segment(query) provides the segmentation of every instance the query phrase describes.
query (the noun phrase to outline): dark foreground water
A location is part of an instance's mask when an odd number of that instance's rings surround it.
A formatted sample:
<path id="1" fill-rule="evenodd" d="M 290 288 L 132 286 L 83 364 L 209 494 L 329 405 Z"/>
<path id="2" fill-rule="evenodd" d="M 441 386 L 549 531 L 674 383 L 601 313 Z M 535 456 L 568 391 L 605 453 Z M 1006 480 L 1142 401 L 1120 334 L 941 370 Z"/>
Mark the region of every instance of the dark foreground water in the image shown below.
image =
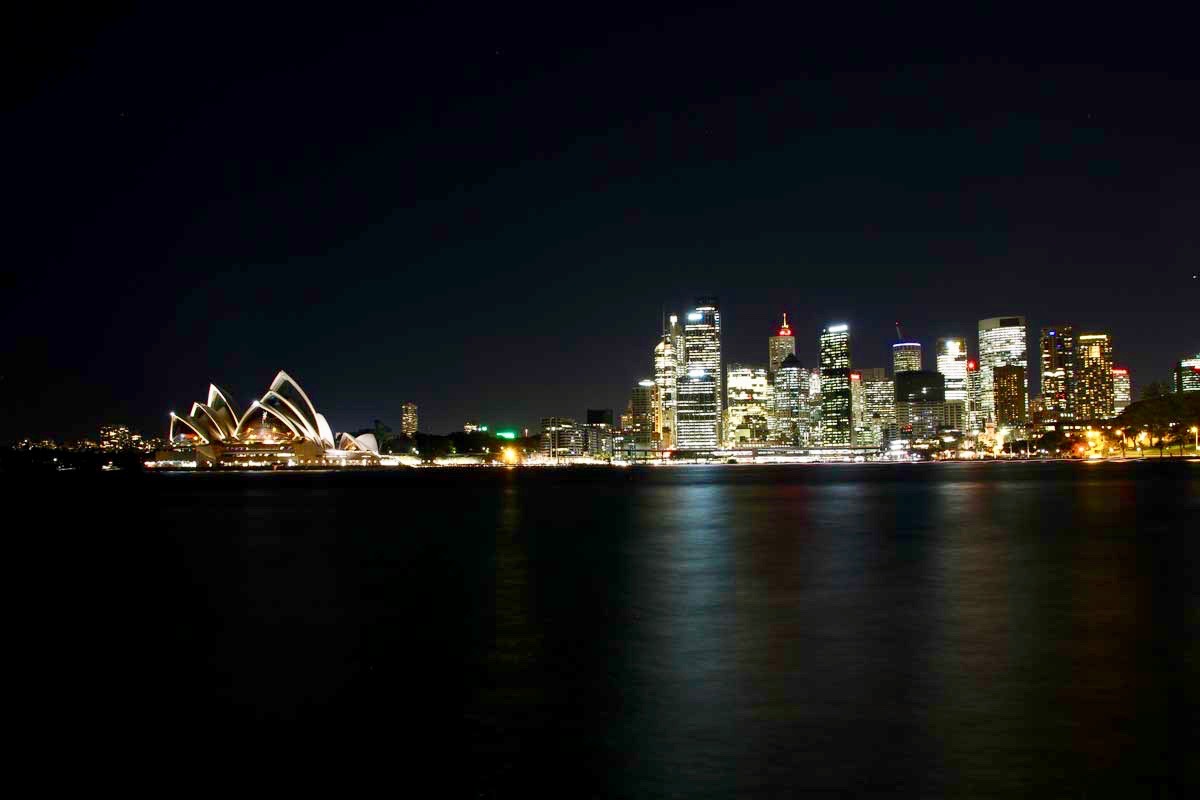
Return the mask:
<path id="1" fill-rule="evenodd" d="M 275 768 L 294 776 L 318 767 L 389 777 L 388 792 L 442 796 L 699 797 L 896 794 L 928 796 L 1196 796 L 1200 669 L 1200 464 L 1087 463 L 404 472 L 380 474 L 202 475 L 53 475 L 23 489 L 46 508 L 41 530 L 56 558 L 37 580 L 62 623 L 38 633 L 50 680 L 59 687 L 44 706 L 49 728 L 78 730 L 110 745 L 141 766 L 169 762 L 206 775 L 280 751 L 295 758 Z"/>

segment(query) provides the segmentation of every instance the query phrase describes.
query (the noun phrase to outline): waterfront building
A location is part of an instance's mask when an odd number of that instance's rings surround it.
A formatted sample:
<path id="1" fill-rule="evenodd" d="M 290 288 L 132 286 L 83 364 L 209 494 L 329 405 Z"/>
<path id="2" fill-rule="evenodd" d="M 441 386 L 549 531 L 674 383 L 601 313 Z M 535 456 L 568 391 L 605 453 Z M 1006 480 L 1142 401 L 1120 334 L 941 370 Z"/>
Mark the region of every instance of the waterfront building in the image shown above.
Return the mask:
<path id="1" fill-rule="evenodd" d="M 864 447 L 882 447 L 892 436 L 896 423 L 894 381 L 886 376 L 885 368 L 869 368 L 861 370 L 863 386 L 863 418 L 858 427 L 864 432 L 857 444 Z"/>
<path id="2" fill-rule="evenodd" d="M 821 447 L 847 447 L 852 444 L 853 434 L 851 414 L 850 379 L 851 364 L 849 327 L 845 324 L 836 324 L 825 327 L 820 338 Z"/>
<path id="3" fill-rule="evenodd" d="M 791 446 L 807 446 L 810 442 L 811 423 L 808 404 L 810 373 L 801 365 L 794 353 L 788 355 L 779 365 L 774 374 L 771 419 L 771 437 L 776 443 Z"/>
<path id="4" fill-rule="evenodd" d="M 898 374 L 907 371 L 921 371 L 923 362 L 922 353 L 922 346 L 916 342 L 904 342 L 892 344 L 893 364 L 893 374 Z"/>
<path id="5" fill-rule="evenodd" d="M 980 413 L 985 424 L 989 421 L 1002 424 L 999 419 L 995 389 L 995 368 L 1002 366 L 1018 366 L 1022 368 L 1023 379 L 1027 381 L 1027 352 L 1025 319 L 1019 315 L 981 319 L 978 324 L 980 385 L 979 389 Z M 1022 390 L 1020 419 L 1024 420 L 1027 416 L 1028 398 L 1027 382 Z"/>
<path id="6" fill-rule="evenodd" d="M 317 411 L 305 392 L 287 373 L 279 371 L 266 392 L 240 415 L 226 392 L 210 383 L 206 403 L 195 402 L 185 417 L 171 411 L 168 438 L 172 448 L 189 448 L 194 452 L 196 465 L 239 467 L 323 465 L 330 466 L 379 464 L 379 445 L 373 434 L 335 436 L 324 416 Z M 161 452 L 157 460 L 176 460 L 176 453 Z"/>
<path id="7" fill-rule="evenodd" d="M 583 442 L 583 433 L 575 419 L 564 417 L 547 417 L 542 419 L 542 430 L 540 442 L 540 451 L 542 455 L 551 458 L 573 457 L 582 455 L 584 451 Z"/>
<path id="8" fill-rule="evenodd" d="M 788 355 L 796 355 L 796 344 L 795 337 L 788 324 L 786 312 L 784 313 L 782 324 L 774 336 L 770 336 L 768 345 L 769 354 L 768 370 L 772 378 L 776 371 Z"/>
<path id="9" fill-rule="evenodd" d="M 928 439 L 935 436 L 939 428 L 946 425 L 945 408 L 945 387 L 943 375 L 935 371 L 907 370 L 894 374 L 896 421 L 902 437 L 914 439 Z"/>
<path id="10" fill-rule="evenodd" d="M 944 376 L 946 402 L 961 401 L 965 404 L 967 397 L 966 379 L 968 356 L 965 337 L 941 337 L 936 341 L 936 370 Z"/>
<path id="11" fill-rule="evenodd" d="M 765 429 L 761 437 L 754 436 L 761 422 L 766 427 L 772 408 L 773 389 L 765 367 L 742 364 L 729 364 L 726 373 L 726 391 L 725 416 L 723 428 L 726 443 L 765 444 L 767 437 Z"/>
<path id="12" fill-rule="evenodd" d="M 968 359 L 966 376 L 967 396 L 966 432 L 978 434 L 983 431 L 985 421 L 981 408 L 981 375 L 977 360 Z"/>
<path id="13" fill-rule="evenodd" d="M 675 445 L 676 413 L 676 400 L 678 365 L 673 338 L 668 329 L 654 349 L 654 380 L 657 386 L 657 407 L 655 411 L 655 433 L 660 448 L 669 449 Z"/>
<path id="14" fill-rule="evenodd" d="M 1076 420 L 1085 421 L 1109 419 L 1113 416 L 1114 401 L 1113 392 L 1113 361 L 1111 336 L 1106 333 L 1088 333 L 1078 335 L 1076 345 L 1073 413 Z"/>
<path id="15" fill-rule="evenodd" d="M 1016 428 L 1025 426 L 1027 418 L 1026 367 L 1018 365 L 1001 365 L 993 368 L 994 386 L 994 420 L 997 428 L 1003 427 Z"/>
<path id="16" fill-rule="evenodd" d="M 1176 393 L 1200 391 L 1200 352 L 1190 358 L 1183 359 L 1178 362 L 1175 369 L 1176 385 Z"/>
<path id="17" fill-rule="evenodd" d="M 100 449 L 114 451 L 126 451 L 134 448 L 134 435 L 126 425 L 107 425 L 99 427 Z"/>
<path id="18" fill-rule="evenodd" d="M 403 435 L 411 437 L 417 433 L 418 427 L 418 407 L 416 403 L 411 401 L 404 403 L 402 407 L 401 424 L 401 431 Z"/>
<path id="19" fill-rule="evenodd" d="M 711 446 L 697 443 L 712 441 L 715 448 L 721 440 L 720 429 L 723 407 L 723 370 L 721 344 L 721 315 L 716 298 L 699 298 L 696 307 L 687 313 L 684 328 L 684 340 L 686 367 L 683 383 L 689 385 L 689 439 L 691 446 L 682 445 L 683 421 L 678 419 L 684 391 L 680 387 L 677 392 L 677 422 L 681 449 L 694 449 Z M 713 427 L 711 432 L 700 428 L 709 424 L 710 419 Z M 695 403 L 711 403 L 711 406 L 697 407 Z"/>
<path id="20" fill-rule="evenodd" d="M 621 419 L 621 430 L 625 449 L 648 450 L 654 448 L 656 425 L 654 416 L 657 406 L 657 385 L 653 380 L 645 379 L 632 388 L 629 404 Z"/>
<path id="21" fill-rule="evenodd" d="M 610 424 L 602 423 L 585 423 L 581 429 L 583 454 L 595 458 L 607 459 L 612 457 L 614 450 L 614 432 Z"/>
<path id="22" fill-rule="evenodd" d="M 1041 329 L 1039 340 L 1040 384 L 1043 407 L 1044 426 L 1049 430 L 1061 429 L 1062 425 L 1074 419 L 1075 339 L 1073 326 L 1069 323 Z"/>
<path id="23" fill-rule="evenodd" d="M 710 450 L 719 446 L 718 402 L 717 393 L 719 384 L 715 377 L 700 367 L 687 373 L 678 385 L 677 410 L 677 448 L 681 450 Z"/>
<path id="24" fill-rule="evenodd" d="M 1121 414 L 1131 403 L 1132 392 L 1130 372 L 1127 368 L 1115 365 L 1112 369 L 1113 381 L 1113 393 L 1114 403 L 1113 412 L 1114 416 Z"/>

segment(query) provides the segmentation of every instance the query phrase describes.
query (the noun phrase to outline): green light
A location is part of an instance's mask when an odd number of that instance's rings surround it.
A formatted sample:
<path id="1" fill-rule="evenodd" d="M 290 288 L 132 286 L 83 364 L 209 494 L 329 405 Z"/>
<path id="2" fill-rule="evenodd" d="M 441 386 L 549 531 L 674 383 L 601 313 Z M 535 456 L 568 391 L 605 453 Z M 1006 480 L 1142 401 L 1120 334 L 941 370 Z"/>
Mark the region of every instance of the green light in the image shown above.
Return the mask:
<path id="1" fill-rule="evenodd" d="M 499 438 L 510 440 L 515 440 L 517 434 L 513 431 L 497 431 L 495 435 Z"/>
<path id="2" fill-rule="evenodd" d="M 488 426 L 484 425 L 483 425 L 478 429 L 482 432 L 484 432 L 488 431 Z"/>

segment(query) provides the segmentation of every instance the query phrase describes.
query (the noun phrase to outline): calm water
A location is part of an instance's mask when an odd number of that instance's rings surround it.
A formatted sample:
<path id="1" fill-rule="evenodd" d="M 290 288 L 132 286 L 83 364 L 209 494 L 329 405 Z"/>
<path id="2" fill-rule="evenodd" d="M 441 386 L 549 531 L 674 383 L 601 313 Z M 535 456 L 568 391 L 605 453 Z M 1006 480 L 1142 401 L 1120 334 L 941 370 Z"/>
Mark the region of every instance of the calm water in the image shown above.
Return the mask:
<path id="1" fill-rule="evenodd" d="M 437 794 L 704 797 L 884 794 L 982 796 L 1196 796 L 1200 694 L 1200 464 L 1133 463 L 691 468 L 664 470 L 440 471 L 376 474 L 50 476 L 28 491 L 54 491 L 52 542 L 68 572 L 44 577 L 82 587 L 55 606 L 79 633 L 68 647 L 47 631 L 42 644 L 61 659 L 50 677 L 69 686 L 97 732 L 114 716 L 141 730 L 149 753 L 198 736 L 243 752 L 294 741 L 355 750 L 366 769 L 437 780 Z"/>

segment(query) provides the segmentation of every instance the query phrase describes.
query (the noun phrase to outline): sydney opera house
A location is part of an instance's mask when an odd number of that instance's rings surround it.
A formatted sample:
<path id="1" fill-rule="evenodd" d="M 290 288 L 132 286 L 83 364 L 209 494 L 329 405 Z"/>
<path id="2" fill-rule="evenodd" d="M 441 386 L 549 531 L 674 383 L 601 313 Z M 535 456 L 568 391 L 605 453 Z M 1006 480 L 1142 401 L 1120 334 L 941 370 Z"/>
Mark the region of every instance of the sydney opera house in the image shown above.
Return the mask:
<path id="1" fill-rule="evenodd" d="M 201 467 L 293 467 L 370 466 L 395 463 L 395 459 L 381 458 L 375 435 L 368 433 L 356 437 L 346 433 L 335 437 L 325 417 L 317 411 L 304 390 L 287 373 L 280 371 L 264 395 L 240 413 L 228 394 L 215 385 L 210 385 L 206 402 L 194 402 L 186 416 L 171 412 L 169 434 L 174 451 L 160 455 L 159 461 L 181 461 L 179 451 L 189 451 L 195 455 L 185 460 Z"/>

